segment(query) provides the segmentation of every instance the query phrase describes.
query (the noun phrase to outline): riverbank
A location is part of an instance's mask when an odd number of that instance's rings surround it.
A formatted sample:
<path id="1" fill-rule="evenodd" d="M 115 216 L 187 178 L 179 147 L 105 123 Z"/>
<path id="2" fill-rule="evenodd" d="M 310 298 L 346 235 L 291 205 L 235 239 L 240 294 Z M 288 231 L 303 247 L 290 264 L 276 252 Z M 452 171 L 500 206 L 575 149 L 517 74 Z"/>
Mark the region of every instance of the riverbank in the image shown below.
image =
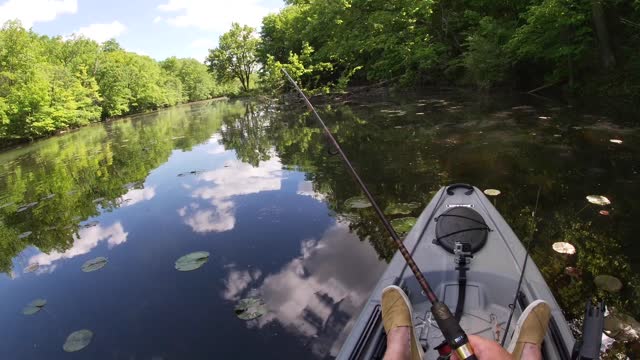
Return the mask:
<path id="1" fill-rule="evenodd" d="M 177 107 L 197 105 L 209 102 L 225 101 L 230 99 L 230 97 L 224 96 L 204 100 L 194 101 L 161 108 L 124 115 L 109 117 L 97 122 L 94 122 L 86 125 L 64 129 L 51 134 L 31 139 L 23 138 L 10 139 L 0 138 L 0 152 L 7 151 L 14 149 L 17 149 L 23 146 L 32 144 L 39 141 L 58 136 L 60 136 L 77 131 L 85 127 L 97 125 L 107 122 L 116 121 L 127 118 L 133 118 L 140 116 L 152 114 L 169 109 Z"/>

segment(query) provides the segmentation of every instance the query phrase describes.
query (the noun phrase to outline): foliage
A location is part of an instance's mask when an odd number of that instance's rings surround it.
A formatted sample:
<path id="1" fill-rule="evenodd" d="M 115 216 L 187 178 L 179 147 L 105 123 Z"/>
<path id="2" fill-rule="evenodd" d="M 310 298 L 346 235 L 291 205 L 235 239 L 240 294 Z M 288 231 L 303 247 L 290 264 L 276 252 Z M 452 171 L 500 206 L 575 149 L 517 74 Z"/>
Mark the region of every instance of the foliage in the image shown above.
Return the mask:
<path id="1" fill-rule="evenodd" d="M 258 65 L 257 58 L 257 48 L 260 41 L 255 35 L 255 30 L 248 26 L 241 26 L 237 23 L 233 23 L 231 29 L 219 38 L 219 44 L 217 48 L 209 50 L 209 55 L 206 61 L 212 73 L 216 73 L 220 82 L 236 79 L 240 80 L 242 86 L 244 91 L 250 90 L 250 80 Z"/>
<path id="2" fill-rule="evenodd" d="M 143 181 L 151 171 L 166 162 L 174 149 L 185 151 L 196 145 L 207 141 L 220 128 L 223 118 L 235 118 L 246 110 L 244 104 L 219 102 L 214 107 L 207 103 L 176 107 L 160 112 L 144 123 L 128 118 L 105 126 L 92 126 L 62 137 L 55 137 L 42 142 L 34 151 L 16 150 L 0 153 L 0 174 L 0 187 L 3 197 L 0 201 L 0 272 L 9 273 L 16 264 L 20 270 L 28 265 L 18 255 L 27 248 L 33 246 L 44 252 L 64 252 L 70 248 L 83 228 L 83 222 L 98 215 L 104 210 L 108 211 L 127 204 L 122 200 L 130 190 L 139 190 Z M 22 212 L 16 212 L 20 206 L 38 201 L 38 205 Z M 28 237 L 20 238 L 19 233 L 32 232 Z M 98 198 L 104 198 L 100 205 L 92 201 Z M 194 115 L 193 106 L 199 115 Z M 50 198 L 46 196 L 50 194 L 56 194 Z"/>
<path id="3" fill-rule="evenodd" d="M 0 30 L 0 139 L 9 140 L 38 138 L 63 130 L 82 126 L 110 117 L 157 109 L 189 101 L 198 101 L 231 92 L 236 92 L 234 84 L 216 83 L 205 65 L 193 59 L 170 58 L 160 63 L 148 57 L 125 51 L 115 40 L 109 40 L 101 45 L 92 40 L 75 36 L 69 38 L 40 36 L 30 30 L 24 29 L 19 21 L 8 21 Z"/>
<path id="4" fill-rule="evenodd" d="M 584 89 L 594 93 L 603 88 L 613 96 L 628 96 L 640 98 L 638 70 L 640 41 L 640 7 L 638 3 L 615 0 L 531 0 L 515 1 L 461 0 L 399 0 L 395 1 L 373 0 L 347 0 L 313 1 L 291 0 L 279 13 L 266 16 L 263 20 L 258 56 L 264 67 L 264 84 L 282 85 L 274 81 L 276 72 L 268 69 L 289 65 L 302 71 L 301 80 L 308 87 L 321 89 L 337 85 L 342 88 L 351 77 L 339 78 L 355 69 L 361 69 L 352 77 L 355 82 L 391 81 L 407 85 L 472 83 L 483 90 L 498 85 L 532 88 L 548 84 L 568 84 L 570 90 Z"/>

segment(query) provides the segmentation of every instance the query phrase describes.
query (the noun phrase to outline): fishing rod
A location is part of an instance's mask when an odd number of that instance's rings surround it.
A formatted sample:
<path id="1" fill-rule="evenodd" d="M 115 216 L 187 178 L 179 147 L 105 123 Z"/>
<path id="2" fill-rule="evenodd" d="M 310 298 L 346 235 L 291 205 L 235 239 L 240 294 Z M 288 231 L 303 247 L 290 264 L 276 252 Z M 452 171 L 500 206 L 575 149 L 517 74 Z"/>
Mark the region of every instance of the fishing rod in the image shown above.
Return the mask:
<path id="1" fill-rule="evenodd" d="M 541 185 L 538 188 L 535 205 L 531 218 L 533 225 L 527 244 L 525 253 L 525 257 L 520 275 L 513 302 L 509 305 L 510 309 L 510 313 L 507 322 L 506 328 L 501 342 L 501 346 L 505 347 L 504 346 L 514 313 L 516 304 L 519 296 L 523 281 L 529 257 L 530 248 L 535 234 L 537 225 L 535 218 L 539 202 L 541 191 Z"/>
<path id="2" fill-rule="evenodd" d="M 295 81 L 284 68 L 283 72 L 302 98 L 308 109 L 318 121 L 323 129 L 325 134 L 343 161 L 347 168 L 371 204 L 374 210 L 385 228 L 395 242 L 401 254 L 414 275 L 424 294 L 432 304 L 431 311 L 445 339 L 456 353 L 460 360 L 477 360 L 470 343 L 466 334 L 462 329 L 447 305 L 440 301 L 402 241 L 388 220 L 370 192 L 354 168 L 344 152 L 307 97 Z"/>

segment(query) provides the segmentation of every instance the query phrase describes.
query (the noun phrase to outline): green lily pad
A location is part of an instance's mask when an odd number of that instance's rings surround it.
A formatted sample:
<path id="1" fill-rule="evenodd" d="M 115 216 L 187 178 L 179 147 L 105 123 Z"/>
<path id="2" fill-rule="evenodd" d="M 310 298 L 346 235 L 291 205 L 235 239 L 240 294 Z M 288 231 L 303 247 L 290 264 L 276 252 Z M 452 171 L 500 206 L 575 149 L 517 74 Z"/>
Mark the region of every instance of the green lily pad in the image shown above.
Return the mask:
<path id="1" fill-rule="evenodd" d="M 401 233 L 406 233 L 410 231 L 416 223 L 417 219 L 414 217 L 402 217 L 404 218 L 400 218 L 392 219 L 390 222 L 396 232 Z"/>
<path id="2" fill-rule="evenodd" d="M 47 301 L 44 299 L 37 299 L 35 300 L 34 300 L 25 307 L 22 311 L 24 315 L 32 315 L 37 313 L 38 312 L 46 305 Z"/>
<path id="3" fill-rule="evenodd" d="M 357 214 L 353 213 L 343 213 L 345 214 L 340 214 L 340 218 L 350 222 L 355 222 L 359 220 L 360 218 L 361 217 Z"/>
<path id="4" fill-rule="evenodd" d="M 25 273 L 30 273 L 35 271 L 39 268 L 39 264 L 37 263 L 32 263 L 28 265 L 24 270 Z"/>
<path id="5" fill-rule="evenodd" d="M 610 313 L 604 318 L 604 331 L 606 335 L 620 341 L 634 341 L 639 338 L 640 330 L 640 323 L 630 315 L 622 313 L 618 313 L 615 309 L 610 309 Z"/>
<path id="6" fill-rule="evenodd" d="M 92 259 L 85 262 L 82 266 L 82 271 L 85 272 L 91 272 L 99 270 L 103 268 L 107 264 L 108 260 L 104 257 L 99 257 Z"/>
<path id="7" fill-rule="evenodd" d="M 347 199 L 344 204 L 347 208 L 358 209 L 362 209 L 367 208 L 372 206 L 368 199 L 363 196 L 357 196 Z"/>
<path id="8" fill-rule="evenodd" d="M 409 214 L 414 210 L 420 207 L 422 204 L 415 202 L 411 202 L 407 203 L 401 203 L 397 204 L 393 203 L 388 205 L 385 210 L 385 213 L 389 215 L 405 215 Z"/>
<path id="9" fill-rule="evenodd" d="M 267 313 L 267 309 L 262 299 L 258 298 L 247 298 L 240 300 L 234 309 L 235 313 L 240 319 L 245 320 L 252 320 L 262 316 Z"/>
<path id="10" fill-rule="evenodd" d="M 571 255 L 576 253 L 576 249 L 575 248 L 572 244 L 564 242 L 557 242 L 552 245 L 553 250 L 559 253 L 563 254 L 567 254 Z"/>
<path id="11" fill-rule="evenodd" d="M 601 206 L 603 206 L 611 204 L 610 200 L 607 197 L 599 195 L 588 195 L 586 198 L 590 203 L 595 204 Z"/>
<path id="12" fill-rule="evenodd" d="M 94 221 L 84 224 L 81 225 L 80 228 L 85 228 L 83 229 L 94 227 L 98 225 L 99 225 L 99 221 Z"/>
<path id="13" fill-rule="evenodd" d="M 208 261 L 210 254 L 210 252 L 200 251 L 188 254 L 181 257 L 175 262 L 175 268 L 179 271 L 192 271 L 197 269 L 204 265 Z"/>
<path id="14" fill-rule="evenodd" d="M 484 194 L 488 196 L 497 196 L 501 194 L 501 191 L 500 191 L 496 189 L 486 189 L 485 191 L 484 189 Z"/>
<path id="15" fill-rule="evenodd" d="M 68 336 L 63 346 L 63 350 L 66 352 L 74 352 L 79 351 L 83 349 L 89 345 L 92 340 L 93 336 L 93 332 L 84 328 L 83 330 L 79 330 L 72 333 Z"/>
<path id="16" fill-rule="evenodd" d="M 15 211 L 19 213 L 27 210 L 30 209 L 38 204 L 38 202 L 34 202 L 27 204 L 20 207 Z"/>
<path id="17" fill-rule="evenodd" d="M 613 293 L 620 291 L 623 285 L 621 281 L 617 278 L 613 276 L 609 275 L 599 275 L 595 277 L 594 282 L 597 287 L 603 290 Z"/>

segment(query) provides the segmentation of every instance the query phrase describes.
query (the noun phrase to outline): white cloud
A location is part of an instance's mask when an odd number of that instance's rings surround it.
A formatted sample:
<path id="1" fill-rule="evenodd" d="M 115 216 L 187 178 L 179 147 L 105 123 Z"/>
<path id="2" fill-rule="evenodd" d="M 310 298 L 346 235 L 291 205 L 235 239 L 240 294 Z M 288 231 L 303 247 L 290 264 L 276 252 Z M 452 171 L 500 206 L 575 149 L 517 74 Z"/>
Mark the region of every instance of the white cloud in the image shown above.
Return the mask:
<path id="1" fill-rule="evenodd" d="M 313 198 L 319 201 L 324 201 L 325 197 L 322 193 L 315 192 L 313 188 L 313 182 L 309 181 L 300 181 L 302 182 L 298 183 L 298 187 L 297 194 L 303 196 L 308 196 Z"/>
<path id="2" fill-rule="evenodd" d="M 81 229 L 77 235 L 74 235 L 74 242 L 71 248 L 63 252 L 54 251 L 48 254 L 43 253 L 30 257 L 28 264 L 37 263 L 42 267 L 50 266 L 58 260 L 74 258 L 73 257 L 89 253 L 93 249 L 101 242 L 106 240 L 109 246 L 112 247 L 123 243 L 127 241 L 128 233 L 124 232 L 122 223 L 118 222 L 106 228 L 99 225 L 89 228 Z M 53 270 L 49 268 L 49 272 Z"/>
<path id="3" fill-rule="evenodd" d="M 10 0 L 0 5 L 0 27 L 5 21 L 19 19 L 25 27 L 29 28 L 38 22 L 45 22 L 54 20 L 58 16 L 64 14 L 75 14 L 78 9 L 78 0 Z"/>
<path id="4" fill-rule="evenodd" d="M 153 23 L 158 23 L 162 21 L 163 19 L 164 18 L 160 16 L 156 16 L 153 20 Z"/>
<path id="5" fill-rule="evenodd" d="M 231 230 L 235 227 L 234 205 L 232 202 L 215 200 L 212 201 L 213 209 L 203 210 L 197 210 L 188 216 L 186 212 L 178 211 L 181 216 L 186 217 L 185 222 L 188 225 L 197 233 L 218 232 L 222 232 Z"/>
<path id="6" fill-rule="evenodd" d="M 209 201 L 213 208 L 199 208 L 192 204 L 188 207 L 178 208 L 178 214 L 185 219 L 185 223 L 198 233 L 231 231 L 235 225 L 235 207 L 232 197 L 268 191 L 280 190 L 283 173 L 280 160 L 274 154 L 270 160 L 260 163 L 258 167 L 254 167 L 248 164 L 237 161 L 231 161 L 226 163 L 224 168 L 208 171 L 198 175 L 197 180 L 199 184 L 192 192 L 192 197 Z"/>
<path id="7" fill-rule="evenodd" d="M 118 21 L 112 21 L 114 22 L 103 24 L 92 24 L 88 26 L 81 28 L 74 32 L 75 34 L 82 35 L 86 37 L 94 40 L 101 43 L 106 41 L 112 38 L 116 38 L 121 35 L 126 31 L 126 26 Z"/>
<path id="8" fill-rule="evenodd" d="M 263 327 L 276 321 L 290 332 L 306 338 L 312 351 L 320 358 L 335 357 L 353 325 L 356 317 L 385 268 L 386 264 L 378 259 L 378 255 L 370 245 L 362 242 L 350 232 L 347 225 L 339 223 L 326 230 L 319 240 L 309 239 L 301 241 L 300 256 L 288 263 L 277 273 L 268 275 L 259 283 L 261 273 L 256 270 L 252 272 L 235 270 L 233 266 L 225 281 L 226 288 L 221 294 L 223 298 L 231 301 L 248 296 L 253 292 L 264 299 L 269 312 L 255 321 L 246 323 L 250 327 Z M 341 329 L 340 335 L 335 333 L 335 329 Z M 255 289 L 251 288 L 256 285 L 260 285 Z"/>
<path id="9" fill-rule="evenodd" d="M 121 207 L 125 207 L 134 205 L 143 201 L 150 200 L 154 198 L 156 194 L 155 187 L 149 187 L 142 189 L 133 189 L 129 190 L 126 194 L 119 198 L 119 202 L 121 205 Z"/>
<path id="10" fill-rule="evenodd" d="M 233 22 L 237 22 L 244 25 L 249 25 L 256 28 L 260 27 L 262 18 L 269 13 L 277 11 L 279 9 L 266 6 L 262 0 L 240 0 L 228 1 L 223 4 L 219 1 L 203 0 L 168 0 L 168 2 L 158 6 L 158 10 L 172 14 L 167 19 L 168 24 L 178 27 L 195 27 L 201 29 L 222 33 L 228 30 Z"/>

